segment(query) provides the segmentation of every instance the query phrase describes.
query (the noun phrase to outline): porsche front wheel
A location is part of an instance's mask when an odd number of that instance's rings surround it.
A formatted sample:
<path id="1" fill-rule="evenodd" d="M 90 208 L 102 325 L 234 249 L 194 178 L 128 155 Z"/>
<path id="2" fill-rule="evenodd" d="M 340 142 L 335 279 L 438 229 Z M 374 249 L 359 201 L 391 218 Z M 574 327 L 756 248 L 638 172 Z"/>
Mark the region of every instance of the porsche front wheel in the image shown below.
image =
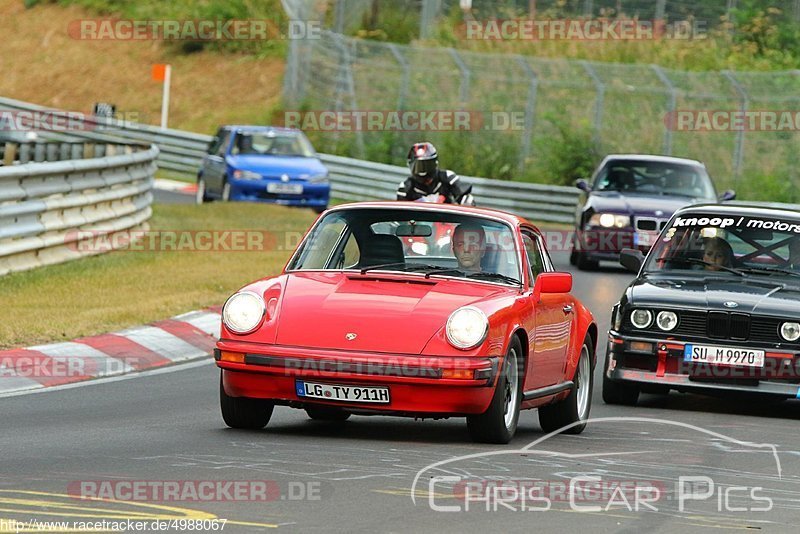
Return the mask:
<path id="1" fill-rule="evenodd" d="M 468 430 L 472 439 L 477 442 L 487 443 L 506 444 L 512 439 L 516 431 L 518 422 L 522 397 L 522 386 L 523 374 L 521 364 L 521 345 L 519 339 L 514 335 L 504 361 L 502 371 L 499 377 L 495 391 L 488 409 L 483 414 L 467 417 Z"/>
<path id="2" fill-rule="evenodd" d="M 591 400 L 593 388 L 593 380 L 592 357 L 594 353 L 592 339 L 587 335 L 582 346 L 578 363 L 573 379 L 573 387 L 569 395 L 562 401 L 539 408 L 539 418 L 542 429 L 547 433 L 560 430 L 567 434 L 579 434 L 585 429 L 591 406 Z"/>
<path id="3" fill-rule="evenodd" d="M 231 397 L 225 392 L 221 376 L 220 378 L 220 405 L 223 419 L 227 426 L 238 429 L 259 429 L 264 428 L 268 423 L 274 410 L 274 403 L 263 399 L 257 399 L 241 397 Z"/>

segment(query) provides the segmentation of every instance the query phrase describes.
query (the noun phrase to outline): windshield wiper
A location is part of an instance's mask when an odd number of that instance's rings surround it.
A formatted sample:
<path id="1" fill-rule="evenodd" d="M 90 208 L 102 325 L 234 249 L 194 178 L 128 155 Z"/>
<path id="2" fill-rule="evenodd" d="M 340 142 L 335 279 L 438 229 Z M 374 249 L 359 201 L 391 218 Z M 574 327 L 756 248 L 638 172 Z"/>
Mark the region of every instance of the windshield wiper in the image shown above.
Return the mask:
<path id="1" fill-rule="evenodd" d="M 360 271 L 361 275 L 366 274 L 369 270 L 383 269 L 398 266 L 405 266 L 405 262 L 395 262 L 391 263 L 374 265 L 367 267 L 361 268 Z"/>
<path id="2" fill-rule="evenodd" d="M 515 278 L 498 273 L 488 272 L 475 272 L 467 275 L 468 278 L 484 278 L 505 281 L 517 285 L 521 285 L 521 281 Z"/>
<path id="3" fill-rule="evenodd" d="M 760 273 L 777 273 L 800 277 L 800 272 L 790 270 L 781 268 L 757 267 L 744 267 L 740 269 L 745 272 Z"/>

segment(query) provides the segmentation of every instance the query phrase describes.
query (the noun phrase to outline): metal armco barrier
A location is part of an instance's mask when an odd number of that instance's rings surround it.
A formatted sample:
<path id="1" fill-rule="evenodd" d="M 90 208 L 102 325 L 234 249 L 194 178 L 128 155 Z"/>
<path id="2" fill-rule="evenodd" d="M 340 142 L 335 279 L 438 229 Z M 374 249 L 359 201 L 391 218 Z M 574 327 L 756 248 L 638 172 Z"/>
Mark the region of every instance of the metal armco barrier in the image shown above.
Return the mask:
<path id="1" fill-rule="evenodd" d="M 158 148 L 154 146 L 81 143 L 36 143 L 26 148 L 21 142 L 15 147 L 9 143 L 3 146 L 4 155 L 11 164 L 0 165 L 0 275 L 79 258 L 108 251 L 111 236 L 118 232 L 145 229 L 151 213 L 152 193 Z M 70 160 L 14 164 L 9 149 L 36 153 L 40 145 L 45 155 L 66 154 L 68 146 Z M 70 151 L 76 147 L 81 150 L 75 154 Z"/>
<path id="2" fill-rule="evenodd" d="M 195 177 L 212 136 L 96 117 L 87 117 L 81 127 L 65 132 L 40 134 L 44 137 L 66 141 L 90 140 L 98 143 L 117 142 L 129 142 L 158 145 L 160 152 L 157 159 L 158 167 Z M 568 223 L 573 221 L 579 192 L 572 187 L 552 186 L 463 176 L 465 181 L 474 185 L 473 192 L 480 206 L 512 212 L 537 221 Z M 333 196 L 346 200 L 359 200 L 394 199 L 398 184 L 407 177 L 408 168 L 325 154 L 320 154 L 320 158 L 330 170 Z M 51 112 L 55 110 L 7 98 L 0 98 L 0 110 Z"/>
<path id="3" fill-rule="evenodd" d="M 461 177 L 465 182 L 473 185 L 473 194 L 479 206 L 497 209 L 521 215 L 532 220 L 551 222 L 569 223 L 573 222 L 579 192 L 575 188 L 560 186 L 553 186 L 497 180 L 475 177 Z M 324 154 L 320 154 L 321 160 L 329 168 L 332 187 L 332 197 L 350 200 L 373 200 L 377 199 L 394 200 L 398 186 L 408 175 L 408 168 L 400 166 L 395 166 Z"/>

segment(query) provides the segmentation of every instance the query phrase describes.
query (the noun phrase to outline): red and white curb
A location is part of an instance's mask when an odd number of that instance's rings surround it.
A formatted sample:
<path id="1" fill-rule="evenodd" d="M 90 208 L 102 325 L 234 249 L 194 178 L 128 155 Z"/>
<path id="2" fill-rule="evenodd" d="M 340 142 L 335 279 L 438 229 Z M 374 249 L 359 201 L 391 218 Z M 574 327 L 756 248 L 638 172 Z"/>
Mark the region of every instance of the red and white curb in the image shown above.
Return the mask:
<path id="1" fill-rule="evenodd" d="M 197 183 L 190 183 L 166 179 L 155 179 L 154 184 L 155 189 L 190 194 L 195 194 L 197 190 Z"/>
<path id="2" fill-rule="evenodd" d="M 72 341 L 0 351 L 0 394 L 59 386 L 104 377 L 117 376 L 209 357 L 212 352 L 219 334 L 221 317 L 219 311 L 206 311 L 191 312 L 148 325 L 136 327 L 113 333 L 78 339 Z"/>

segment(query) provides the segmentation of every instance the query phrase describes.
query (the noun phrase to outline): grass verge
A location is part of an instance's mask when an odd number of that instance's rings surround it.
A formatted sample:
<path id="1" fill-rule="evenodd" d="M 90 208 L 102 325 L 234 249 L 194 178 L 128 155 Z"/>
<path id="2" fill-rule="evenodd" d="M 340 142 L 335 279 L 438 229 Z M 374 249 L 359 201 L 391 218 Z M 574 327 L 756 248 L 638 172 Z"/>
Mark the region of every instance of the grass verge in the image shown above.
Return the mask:
<path id="1" fill-rule="evenodd" d="M 192 231 L 255 230 L 250 235 L 267 235 L 262 250 L 246 251 L 174 251 L 119 251 L 25 272 L 10 274 L 0 278 L 0 301 L 7 304 L 0 309 L 0 348 L 5 348 L 72 339 L 116 330 L 165 318 L 188 311 L 221 304 L 234 291 L 250 281 L 280 272 L 300 237 L 316 217 L 311 211 L 259 204 L 240 203 L 200 205 L 156 205 L 151 223 L 152 232 L 188 231 L 177 236 L 190 236 Z"/>

